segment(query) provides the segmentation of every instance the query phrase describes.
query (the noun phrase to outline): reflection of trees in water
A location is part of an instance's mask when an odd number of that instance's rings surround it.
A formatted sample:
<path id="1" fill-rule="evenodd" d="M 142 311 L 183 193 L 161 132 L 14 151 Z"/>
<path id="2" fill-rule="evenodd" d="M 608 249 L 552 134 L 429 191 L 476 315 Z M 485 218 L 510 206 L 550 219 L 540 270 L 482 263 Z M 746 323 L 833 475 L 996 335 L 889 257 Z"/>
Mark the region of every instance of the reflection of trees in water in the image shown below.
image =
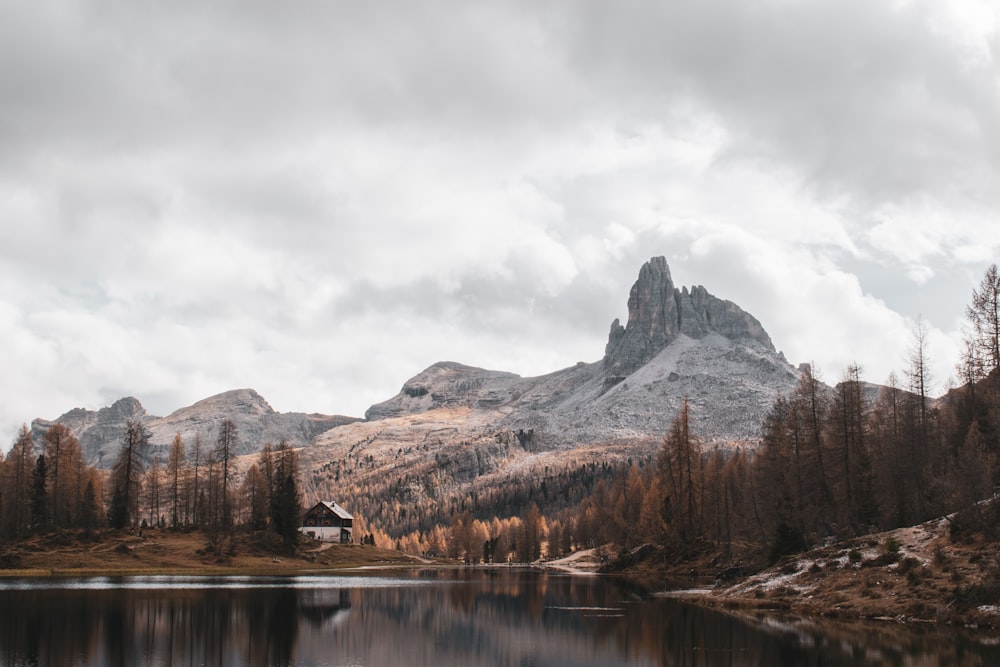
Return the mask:
<path id="1" fill-rule="evenodd" d="M 859 636 L 846 633 L 772 631 L 716 611 L 703 609 L 672 600 L 642 600 L 640 591 L 602 579 L 513 572 L 509 574 L 462 574 L 463 584 L 427 590 L 405 588 L 355 591 L 361 598 L 350 624 L 325 637 L 336 641 L 339 655 L 360 656 L 365 664 L 494 665 L 553 664 L 591 666 L 612 664 L 697 665 L 708 667 L 763 665 L 900 665 L 904 664 L 985 666 L 1000 663 L 1000 654 L 988 648 L 949 643 L 950 634 L 924 641 L 908 627 L 903 630 L 911 640 L 902 651 L 898 639 L 880 642 L 878 629 Z M 301 656 L 322 656 L 322 637 L 303 637 L 308 647 Z"/>
<path id="2" fill-rule="evenodd" d="M 96 653 L 100 635 L 100 619 L 91 612 L 90 604 L 81 599 L 60 602 L 51 594 L 43 595 L 42 604 L 36 604 L 38 593 L 33 591 L 4 591 L 0 599 L 0 654 L 3 664 L 71 664 L 89 661 Z"/>
<path id="3" fill-rule="evenodd" d="M 187 590 L 72 590 L 0 591 L 0 609 L 7 610 L 0 624 L 0 661 L 4 664 L 251 664 L 284 665 L 292 663 L 299 624 L 297 591 L 282 588 L 261 590 L 219 589 Z"/>
<path id="4" fill-rule="evenodd" d="M 264 665 L 361 663 L 453 666 L 548 664 L 587 666 L 622 664 L 733 666 L 765 664 L 800 665 L 1000 665 L 1000 648 L 982 646 L 944 628 L 922 631 L 903 626 L 870 624 L 823 624 L 750 615 L 741 618 L 668 600 L 643 601 L 638 591 L 605 579 L 502 570 L 460 573 L 458 582 L 385 588 L 319 589 L 81 590 L 0 591 L 0 664 L 259 664 Z"/>

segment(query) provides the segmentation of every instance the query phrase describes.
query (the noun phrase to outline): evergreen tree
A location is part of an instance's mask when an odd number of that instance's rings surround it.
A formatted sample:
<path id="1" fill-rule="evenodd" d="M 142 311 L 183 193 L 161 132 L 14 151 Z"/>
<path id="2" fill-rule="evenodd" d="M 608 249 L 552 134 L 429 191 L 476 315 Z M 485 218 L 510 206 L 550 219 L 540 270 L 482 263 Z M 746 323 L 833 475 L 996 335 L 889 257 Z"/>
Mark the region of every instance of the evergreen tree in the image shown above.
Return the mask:
<path id="1" fill-rule="evenodd" d="M 49 507 L 47 486 L 48 470 L 46 459 L 44 454 L 38 456 L 32 477 L 32 493 L 31 510 L 32 528 L 35 532 L 44 530 L 48 527 L 49 519 L 48 507 Z"/>
<path id="2" fill-rule="evenodd" d="M 296 543 L 300 519 L 300 509 L 301 503 L 299 491 L 293 475 L 289 474 L 284 476 L 277 493 L 274 497 L 271 516 L 272 524 L 277 534 L 281 536 L 286 545 L 290 547 Z"/>
<path id="3" fill-rule="evenodd" d="M 276 533 L 281 536 L 288 547 L 296 543 L 301 517 L 301 497 L 297 482 L 297 464 L 294 451 L 287 443 L 281 442 L 276 453 L 273 476 L 276 486 L 271 495 L 270 517 L 272 526 Z"/>
<path id="4" fill-rule="evenodd" d="M 97 496 L 93 481 L 89 479 L 83 492 L 79 522 L 82 529 L 90 531 L 96 528 L 98 517 L 98 507 Z"/>

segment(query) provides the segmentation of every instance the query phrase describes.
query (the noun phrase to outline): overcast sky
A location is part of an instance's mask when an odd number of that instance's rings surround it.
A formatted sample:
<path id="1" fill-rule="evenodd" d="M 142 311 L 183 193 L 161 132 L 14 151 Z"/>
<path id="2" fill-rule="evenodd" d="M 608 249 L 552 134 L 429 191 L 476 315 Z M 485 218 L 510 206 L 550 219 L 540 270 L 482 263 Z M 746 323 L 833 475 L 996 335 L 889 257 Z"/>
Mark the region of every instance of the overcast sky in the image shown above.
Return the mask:
<path id="1" fill-rule="evenodd" d="M 814 361 L 831 383 L 854 361 L 874 383 L 903 368 L 916 318 L 927 324 L 936 389 L 943 390 L 956 361 L 965 305 L 1000 246 L 1000 20 L 991 1 L 747 0 L 689 2 L 432 2 L 64 0 L 57 2 L 0 1 L 0 347 L 4 358 L 0 423 L 9 445 L 21 423 L 134 395 L 154 414 L 164 414 L 221 391 L 252 386 L 279 410 L 360 415 L 433 361 L 448 360 L 533 376 L 602 357 L 611 320 L 627 317 L 626 297 L 643 261 L 663 254 L 678 285 L 699 285 L 755 314 L 790 362 Z"/>

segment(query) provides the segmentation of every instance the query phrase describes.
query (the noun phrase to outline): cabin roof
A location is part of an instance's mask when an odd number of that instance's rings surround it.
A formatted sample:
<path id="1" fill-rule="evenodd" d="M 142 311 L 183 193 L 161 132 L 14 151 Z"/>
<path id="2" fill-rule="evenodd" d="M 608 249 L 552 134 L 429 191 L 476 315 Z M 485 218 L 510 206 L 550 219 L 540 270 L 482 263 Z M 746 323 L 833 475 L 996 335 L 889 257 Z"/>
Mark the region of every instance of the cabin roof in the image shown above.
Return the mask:
<path id="1" fill-rule="evenodd" d="M 349 519 L 353 520 L 354 517 L 345 509 L 333 501 L 320 501 L 313 509 L 320 505 L 324 506 L 329 510 L 342 519 Z"/>

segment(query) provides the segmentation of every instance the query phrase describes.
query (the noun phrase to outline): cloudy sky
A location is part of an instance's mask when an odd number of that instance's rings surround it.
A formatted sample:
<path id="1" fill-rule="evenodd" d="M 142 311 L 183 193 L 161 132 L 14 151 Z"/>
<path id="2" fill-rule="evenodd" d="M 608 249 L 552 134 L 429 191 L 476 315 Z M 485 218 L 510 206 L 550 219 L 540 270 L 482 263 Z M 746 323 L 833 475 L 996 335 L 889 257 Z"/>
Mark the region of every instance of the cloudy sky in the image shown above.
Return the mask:
<path id="1" fill-rule="evenodd" d="M 0 342 L 4 361 L 0 423 L 9 445 L 20 423 L 133 395 L 157 415 L 225 390 L 253 386 L 278 410 L 359 415 L 427 365 L 445 359 L 533 376 L 601 357 L 612 318 L 626 318 L 626 297 L 643 261 L 665 255 L 678 285 L 700 284 L 756 315 L 791 362 L 814 361 L 831 382 L 853 361 L 872 382 L 903 368 L 916 318 L 927 323 L 936 388 L 942 391 L 955 364 L 965 305 L 1000 245 L 1000 14 L 992 1 L 799 0 L 431 2 L 67 0 L 53 3 L 0 0 Z"/>

